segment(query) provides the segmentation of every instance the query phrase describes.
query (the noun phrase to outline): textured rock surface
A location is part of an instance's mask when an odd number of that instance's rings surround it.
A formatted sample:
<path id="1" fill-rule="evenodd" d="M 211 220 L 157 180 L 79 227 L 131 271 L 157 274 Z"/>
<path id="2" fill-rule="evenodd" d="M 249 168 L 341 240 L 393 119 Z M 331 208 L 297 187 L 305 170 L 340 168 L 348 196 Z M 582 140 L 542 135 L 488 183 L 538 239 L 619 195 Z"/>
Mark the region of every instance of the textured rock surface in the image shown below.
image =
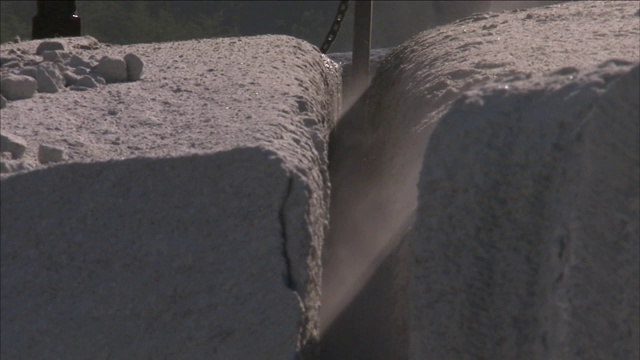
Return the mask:
<path id="1" fill-rule="evenodd" d="M 64 150 L 57 147 L 44 144 L 40 144 L 38 148 L 38 160 L 41 164 L 45 164 L 55 162 L 60 162 L 64 160 Z"/>
<path id="2" fill-rule="evenodd" d="M 98 86 L 97 82 L 90 76 L 86 75 L 80 78 L 74 85 L 89 88 L 94 88 L 98 87 Z"/>
<path id="3" fill-rule="evenodd" d="M 640 291 L 639 284 L 639 218 L 640 104 L 638 63 L 608 62 L 585 74 L 565 69 L 550 76 L 496 84 L 465 94 L 439 122 L 428 145 L 418 187 L 420 192 L 416 226 L 412 236 L 413 273 L 411 283 L 411 358 L 422 359 L 432 355 L 437 358 L 600 359 L 629 359 L 638 357 Z"/>
<path id="4" fill-rule="evenodd" d="M 43 41 L 18 44 L 4 43 L 1 48 L 0 75 L 2 79 L 2 94 L 9 100 L 18 100 L 30 98 L 37 93 L 55 93 L 66 90 L 84 90 L 109 83 L 139 80 L 142 73 L 143 63 L 139 57 L 131 53 L 126 55 L 127 60 L 103 55 L 99 62 L 95 54 L 90 55 L 89 62 L 74 53 L 101 47 L 98 41 L 89 36 L 75 38 L 59 39 L 59 41 Z M 89 74 L 95 81 L 74 86 L 80 77 Z M 32 89 L 33 85 L 30 80 L 14 76 L 19 74 L 31 77 L 37 81 L 36 90 Z M 3 103 L 2 108 L 7 105 Z"/>
<path id="5" fill-rule="evenodd" d="M 143 65 L 144 65 L 142 61 L 139 57 L 134 54 L 129 53 L 124 56 L 124 60 L 126 64 L 126 68 L 127 78 L 128 81 L 137 81 L 140 79 L 143 69 Z"/>
<path id="6" fill-rule="evenodd" d="M 52 63 L 45 63 L 38 65 L 36 76 L 38 92 L 45 93 L 56 93 L 64 88 L 65 82 L 64 76 L 60 72 L 58 68 Z"/>
<path id="7" fill-rule="evenodd" d="M 47 94 L 14 103 L 2 110 L 2 132 L 10 129 L 30 143 L 24 159 L 35 159 L 35 144 L 45 143 L 65 148 L 69 161 L 37 170 L 2 177 L 2 283 L 2 358 L 142 358 L 185 357 L 195 359 L 291 359 L 298 348 L 308 350 L 317 339 L 321 247 L 327 225 L 328 185 L 326 141 L 336 115 L 340 82 L 337 66 L 304 41 L 282 36 L 260 36 L 110 47 L 110 55 L 120 58 L 130 52 L 145 59 L 145 82 L 118 83 L 88 91 Z M 17 45 L 34 47 L 33 41 Z"/>
<path id="8" fill-rule="evenodd" d="M 45 52 L 50 51 L 62 51 L 66 50 L 66 46 L 63 42 L 55 41 L 43 41 L 39 43 L 35 53 L 37 54 L 35 55 L 43 55 Z"/>
<path id="9" fill-rule="evenodd" d="M 70 56 L 67 52 L 60 50 L 46 50 L 48 51 L 43 51 L 41 55 L 44 61 L 57 62 L 62 62 L 70 59 L 71 55 Z"/>
<path id="10" fill-rule="evenodd" d="M 429 194 L 418 195 L 417 183 L 430 134 L 456 98 L 466 90 L 497 80 L 525 79 L 529 76 L 552 73 L 561 69 L 569 76 L 614 58 L 637 62 L 640 58 L 640 35 L 639 6 L 637 2 L 571 2 L 552 6 L 513 12 L 475 15 L 418 35 L 391 51 L 381 63 L 366 96 L 339 122 L 331 144 L 332 192 L 331 227 L 324 254 L 326 258 L 323 281 L 322 326 L 325 332 L 325 359 L 362 357 L 369 359 L 403 359 L 410 355 L 394 350 L 408 335 L 408 318 L 414 319 L 413 347 L 420 347 L 421 341 L 444 330 L 430 328 L 433 334 L 425 330 L 430 321 L 425 314 L 409 315 L 401 283 L 408 284 L 407 267 L 429 272 L 430 262 L 404 264 L 402 234 L 411 228 L 416 205 L 428 206 Z M 430 314 L 431 305 L 419 291 L 408 300 L 415 300 L 416 311 Z M 457 348 L 461 353 L 434 354 L 432 358 L 459 359 L 482 357 L 465 353 L 463 348 Z M 454 232 L 457 225 L 441 218 L 442 233 Z M 476 146 L 501 141 L 487 136 L 475 138 Z M 413 350 L 413 359 L 429 358 L 429 347 L 424 346 L 423 353 Z M 422 241 L 411 246 L 430 248 L 429 237 L 413 238 Z M 469 167 L 461 162 L 457 171 L 471 176 Z M 366 281 L 372 276 L 386 282 L 386 286 Z M 424 226 L 422 217 L 418 216 L 413 226 Z M 365 109 L 357 109 L 368 103 L 368 113 L 357 115 Z M 465 208 L 455 215 L 466 220 Z M 429 286 L 413 278 L 414 286 Z M 396 298 L 384 296 L 385 292 L 399 294 Z M 495 145 L 496 157 L 501 154 L 499 146 Z M 523 136 L 509 133 L 504 138 Z M 539 231 L 534 226 L 522 231 Z M 454 276 L 434 272 L 433 276 Z M 633 276 L 633 268 L 627 268 L 628 275 Z M 435 293 L 428 297 L 435 302 Z M 461 270 L 468 265 L 460 262 Z"/>
<path id="11" fill-rule="evenodd" d="M 28 170 L 30 170 L 34 168 L 33 164 L 20 160 L 5 159 L 3 158 L 0 162 L 0 173 L 13 173 Z"/>
<path id="12" fill-rule="evenodd" d="M 390 52 L 366 96 L 347 114 L 334 135 L 332 149 L 332 221 L 323 291 L 324 359 L 638 358 L 638 118 L 639 4 L 632 2 L 575 2 L 554 7 L 501 14 L 480 14 L 422 34 Z M 24 137 L 29 144 L 22 161 L 2 154 L 2 172 L 30 170 L 40 142 L 67 149 L 69 163 L 2 178 L 2 357 L 68 357 L 68 347 L 98 357 L 291 358 L 297 336 L 300 343 L 314 343 L 318 305 L 318 245 L 324 233 L 328 187 L 324 156 L 337 74 L 309 45 L 280 36 L 109 47 L 110 56 L 121 57 L 133 50 L 145 60 L 145 83 L 118 83 L 88 91 L 43 95 L 3 108 L 2 128 Z M 2 65 L 19 70 L 22 52 L 34 53 L 37 41 L 2 48 Z M 90 51 L 78 52 L 92 64 L 74 69 L 76 75 L 86 75 L 99 58 Z M 456 97 L 480 85 L 452 107 Z M 51 322 L 63 331 L 51 335 Z"/>
<path id="13" fill-rule="evenodd" d="M 127 79 L 127 67 L 125 62 L 123 59 L 109 56 L 103 56 L 97 65 L 92 71 L 97 75 L 105 79 L 106 83 L 122 82 Z"/>
<path id="14" fill-rule="evenodd" d="M 13 159 L 20 159 L 24 154 L 26 150 L 27 145 L 26 141 L 22 138 L 18 136 L 8 133 L 2 133 L 0 136 L 0 151 L 5 152 L 11 153 Z"/>
<path id="15" fill-rule="evenodd" d="M 33 66 L 27 66 L 20 69 L 19 72 L 20 75 L 24 75 L 34 78 L 32 79 L 36 79 L 37 73 L 37 68 Z"/>

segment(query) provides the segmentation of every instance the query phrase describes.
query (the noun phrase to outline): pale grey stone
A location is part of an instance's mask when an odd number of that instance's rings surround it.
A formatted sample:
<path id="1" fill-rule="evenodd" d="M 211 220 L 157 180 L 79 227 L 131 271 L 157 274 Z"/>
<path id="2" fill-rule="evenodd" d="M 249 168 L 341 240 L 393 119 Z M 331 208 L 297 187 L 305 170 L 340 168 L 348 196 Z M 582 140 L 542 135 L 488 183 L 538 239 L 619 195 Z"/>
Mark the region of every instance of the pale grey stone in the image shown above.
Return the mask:
<path id="1" fill-rule="evenodd" d="M 81 77 L 77 75 L 70 71 L 66 71 L 62 73 L 65 80 L 65 87 L 68 87 L 75 84 Z"/>
<path id="2" fill-rule="evenodd" d="M 87 68 L 91 68 L 92 66 L 90 62 L 86 61 L 79 56 L 77 55 L 72 55 L 69 61 L 68 65 L 75 68 L 82 67 Z"/>
<path id="3" fill-rule="evenodd" d="M 93 50 L 97 49 L 101 47 L 101 45 L 98 40 L 91 36 L 85 35 L 84 37 L 78 38 L 79 42 L 76 46 L 81 49 L 88 50 Z"/>
<path id="4" fill-rule="evenodd" d="M 71 69 L 61 62 L 53 62 L 52 64 L 55 66 L 60 73 L 60 74 L 64 74 L 64 72 L 71 71 Z"/>
<path id="5" fill-rule="evenodd" d="M 38 46 L 36 50 L 36 55 L 41 55 L 46 51 L 57 50 L 61 50 L 65 51 L 66 49 L 65 45 L 61 42 L 55 41 L 42 41 Z"/>
<path id="6" fill-rule="evenodd" d="M 4 65 L 5 68 L 20 68 L 22 65 L 23 64 L 19 61 L 13 61 Z"/>
<path id="7" fill-rule="evenodd" d="M 42 52 L 42 56 L 44 61 L 57 62 L 63 62 L 64 60 L 69 58 L 70 56 L 67 52 L 60 50 L 48 50 Z"/>
<path id="8" fill-rule="evenodd" d="M 65 159 L 65 154 L 64 150 L 58 147 L 52 145 L 40 144 L 38 148 L 38 155 L 37 153 L 38 161 L 42 164 L 60 162 Z"/>
<path id="9" fill-rule="evenodd" d="M 90 76 L 86 75 L 78 79 L 76 83 L 74 85 L 82 87 L 90 88 L 94 88 L 98 87 L 98 84 L 94 78 Z"/>
<path id="10" fill-rule="evenodd" d="M 71 85 L 69 88 L 69 90 L 76 91 L 85 91 L 90 90 L 90 88 L 82 86 L 75 85 Z"/>
<path id="11" fill-rule="evenodd" d="M 14 61 L 18 61 L 19 59 L 20 58 L 9 56 L 1 56 L 0 59 L 0 66 L 4 66 L 4 65 Z"/>
<path id="12" fill-rule="evenodd" d="M 27 146 L 26 140 L 19 136 L 4 132 L 0 136 L 0 152 L 10 152 L 13 159 L 18 159 L 22 158 L 26 150 Z"/>
<path id="13" fill-rule="evenodd" d="M 105 85 L 107 84 L 106 80 L 102 77 L 94 73 L 90 73 L 89 75 L 94 81 L 100 85 Z"/>
<path id="14" fill-rule="evenodd" d="M 331 234 L 326 241 L 327 266 L 323 270 L 323 311 L 329 310 L 341 287 L 351 275 L 375 265 L 373 278 L 346 309 L 338 305 L 341 314 L 325 333 L 322 346 L 334 353 L 324 359 L 530 359 L 638 359 L 638 249 L 637 220 L 638 148 L 638 131 L 637 101 L 623 105 L 614 100 L 609 111 L 611 129 L 602 128 L 602 141 L 595 135 L 592 144 L 618 155 L 610 156 L 613 173 L 597 182 L 575 182 L 576 187 L 596 189 L 603 204 L 581 207 L 610 222 L 610 226 L 586 227 L 585 222 L 564 222 L 564 234 L 550 232 L 542 224 L 554 224 L 560 212 L 570 216 L 574 210 L 558 211 L 556 193 L 566 192 L 565 203 L 580 196 L 555 182 L 573 173 L 563 166 L 563 140 L 580 135 L 576 123 L 588 123 L 584 118 L 595 103 L 574 101 L 575 93 L 593 92 L 594 97 L 614 84 L 604 76 L 593 81 L 604 85 L 585 89 L 576 83 L 561 93 L 545 87 L 468 98 L 470 103 L 486 104 L 462 112 L 455 102 L 464 92 L 503 76 L 542 75 L 570 65 L 584 70 L 613 57 L 637 62 L 639 51 L 637 3 L 617 2 L 615 8 L 599 3 L 585 9 L 579 2 L 566 2 L 561 5 L 532 9 L 534 21 L 524 20 L 526 13 L 519 12 L 479 15 L 414 36 L 384 57 L 363 97 L 352 107 L 348 101 L 332 142 L 332 203 Z M 552 254 L 564 245 L 563 261 L 574 266 L 560 276 Z M 601 264 L 583 261 L 589 246 L 604 255 Z M 593 280 L 590 294 L 584 282 L 576 293 L 565 284 L 580 282 L 590 276 Z M 631 31 L 614 37 L 598 36 L 621 25 Z M 638 79 L 633 90 L 628 88 L 626 97 L 637 99 Z M 565 312 L 547 312 L 550 304 L 564 306 Z M 624 178 L 628 187 L 605 189 Z M 616 126 L 628 128 L 629 136 L 621 136 Z M 382 243 L 384 256 L 370 249 Z M 580 161 L 588 168 L 592 163 L 584 156 Z M 343 259 L 333 254 L 354 254 Z M 620 217 L 618 225 L 608 215 Z M 625 121 L 615 115 L 627 113 Z M 342 271 L 334 269 L 342 262 Z"/>
<path id="15" fill-rule="evenodd" d="M 47 62 L 41 64 L 37 66 L 36 78 L 38 86 L 38 92 L 47 93 L 55 93 L 59 91 L 64 88 L 65 81 L 64 77 L 60 72 L 57 66 L 51 63 L 45 63 Z"/>
<path id="16" fill-rule="evenodd" d="M 435 127 L 426 150 L 420 177 L 417 219 L 411 238 L 412 350 L 415 360 L 428 353 L 439 359 L 456 358 L 460 352 L 482 354 L 491 359 L 569 359 L 579 357 L 585 359 L 632 359 L 638 357 L 638 297 L 640 293 L 640 214 L 638 205 L 640 154 L 639 122 L 640 114 L 639 63 L 608 62 L 578 74 L 538 76 L 529 79 L 488 84 L 462 95 Z"/>
<path id="17" fill-rule="evenodd" d="M 11 173 L 15 173 L 21 171 L 30 170 L 35 168 L 35 165 L 23 160 L 10 160 L 2 159 L 0 162 L 0 173 L 5 174 Z"/>
<path id="18" fill-rule="evenodd" d="M 92 142 L 86 149 L 68 149 L 75 161 L 19 174 L 2 176 L 2 261 L 2 359 L 97 358 L 102 354 L 113 359 L 181 358 L 196 359 L 294 359 L 297 352 L 317 341 L 322 241 L 327 230 L 328 184 L 326 144 L 338 107 L 340 76 L 337 69 L 325 66 L 328 61 L 309 43 L 287 36 L 243 37 L 241 48 L 231 42 L 236 39 L 206 39 L 212 46 L 193 47 L 200 54 L 182 60 L 200 77 L 196 65 L 206 58 L 237 49 L 239 57 L 252 59 L 256 64 L 228 74 L 232 77 L 197 79 L 224 92 L 221 102 L 209 108 L 222 116 L 226 107 L 239 106 L 232 83 L 251 83 L 252 100 L 237 108 L 244 113 L 227 121 L 234 126 L 219 126 L 220 133 L 212 139 L 209 125 L 167 133 L 171 138 L 169 148 L 156 139 L 135 136 L 147 121 L 161 125 L 165 118 L 176 120 L 175 129 L 182 129 L 201 113 L 200 102 L 188 103 L 169 98 L 176 111 L 164 111 L 164 88 L 149 94 L 150 104 L 137 104 L 144 98 L 123 96 L 121 105 L 115 98 L 103 97 L 105 110 L 117 106 L 120 118 L 109 117 L 92 122 L 97 132 L 84 128 L 73 133 Z M 95 145 L 92 140 L 102 138 L 103 121 L 118 120 L 118 127 L 132 129 L 119 134 L 122 152 L 106 151 L 110 139 Z M 63 115 L 73 101 L 62 95 L 46 104 L 51 110 L 46 126 L 65 120 Z M 304 93 L 310 111 L 304 117 L 314 117 L 318 126 L 306 127 L 290 92 Z M 172 56 L 184 42 L 158 44 L 153 68 Z M 126 118 L 141 105 L 161 108 L 141 117 Z M 214 61 L 221 68 L 238 66 L 235 58 L 222 55 Z M 288 71 L 261 72 L 275 62 Z M 114 87 L 140 91 L 136 82 Z M 170 71 L 166 75 L 170 82 L 184 79 Z M 91 156 L 113 156 L 111 161 L 97 161 Z M 312 133 L 326 145 L 316 148 Z M 87 106 L 97 106 L 90 91 Z M 33 124 L 44 115 L 34 112 Z M 284 52 L 267 51 L 274 48 L 288 49 Z M 211 92 L 193 88 L 205 95 Z"/>
<path id="19" fill-rule="evenodd" d="M 127 70 L 127 81 L 137 81 L 140 79 L 143 69 L 143 63 L 141 59 L 135 54 L 129 53 L 124 56 L 124 60 L 126 64 Z"/>
<path id="20" fill-rule="evenodd" d="M 103 56 L 97 66 L 93 68 L 91 72 L 103 78 L 108 83 L 123 82 L 127 80 L 127 69 L 126 64 L 124 60 L 119 58 L 108 56 Z"/>
<path id="21" fill-rule="evenodd" d="M 37 87 L 37 83 L 35 79 L 31 77 L 23 75 L 16 75 L 12 74 L 2 78 L 0 82 L 1 92 L 4 97 L 8 100 L 18 100 L 31 98 L 35 94 Z"/>
<path id="22" fill-rule="evenodd" d="M 73 72 L 75 74 L 81 76 L 90 74 L 90 70 L 89 67 L 78 66 L 80 67 L 74 67 Z"/>
<path id="23" fill-rule="evenodd" d="M 23 68 L 22 68 L 19 73 L 22 75 L 24 75 L 34 78 L 32 79 L 36 79 L 37 75 L 37 68 L 33 66 L 27 66 Z"/>

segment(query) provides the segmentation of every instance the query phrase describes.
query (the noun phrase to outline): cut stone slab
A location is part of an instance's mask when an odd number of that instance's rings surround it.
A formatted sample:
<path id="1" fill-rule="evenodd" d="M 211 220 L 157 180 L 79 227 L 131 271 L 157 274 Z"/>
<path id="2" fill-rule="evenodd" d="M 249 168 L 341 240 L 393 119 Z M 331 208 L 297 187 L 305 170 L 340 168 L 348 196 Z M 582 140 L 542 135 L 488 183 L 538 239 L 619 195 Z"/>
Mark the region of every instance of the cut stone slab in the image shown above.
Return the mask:
<path id="1" fill-rule="evenodd" d="M 27 66 L 19 70 L 21 71 L 18 74 L 28 76 L 34 79 L 36 79 L 37 75 L 37 68 L 32 66 Z"/>
<path id="2" fill-rule="evenodd" d="M 120 83 L 107 91 L 70 91 L 56 96 L 55 101 L 30 101 L 3 109 L 3 128 L 26 127 L 20 114 L 34 114 L 26 120 L 41 124 L 36 133 L 19 133 L 37 143 L 64 144 L 70 161 L 31 171 L 1 177 L 1 228 L 2 358 L 83 358 L 87 357 L 142 358 L 183 357 L 197 359 L 289 359 L 312 352 L 318 340 L 318 321 L 321 247 L 327 227 L 328 203 L 327 141 L 338 111 L 340 76 L 336 65 L 306 42 L 287 36 L 259 36 L 109 47 L 110 56 L 121 58 L 131 52 L 145 59 L 145 81 Z M 177 68 L 167 71 L 168 60 L 184 54 Z M 34 159 L 30 148 L 25 156 Z"/>
<path id="3" fill-rule="evenodd" d="M 331 225 L 322 255 L 328 259 L 324 265 L 321 322 L 324 333 L 322 348 L 328 354 L 323 359 L 354 358 L 353 353 L 368 359 L 448 359 L 465 358 L 465 352 L 441 354 L 430 353 L 420 336 L 426 336 L 429 319 L 419 312 L 430 312 L 430 305 L 420 291 L 408 299 L 415 302 L 416 314 L 410 313 L 401 284 L 409 276 L 407 268 L 430 272 L 430 264 L 398 255 L 411 237 L 405 233 L 425 220 L 416 215 L 416 207 L 429 200 L 428 195 L 419 195 L 418 188 L 426 148 L 434 128 L 462 93 L 497 79 L 525 79 L 531 76 L 551 73 L 562 69 L 567 78 L 611 59 L 620 59 L 637 63 L 640 52 L 638 11 L 640 6 L 637 2 L 567 2 L 562 4 L 511 12 L 471 15 L 452 24 L 438 27 L 417 35 L 390 51 L 380 63 L 369 89 L 337 125 L 331 141 L 332 196 Z M 403 344 L 409 336 L 409 319 L 415 319 L 411 343 L 422 350 L 412 350 L 411 356 Z M 514 356 L 493 357 L 470 353 L 469 358 L 529 358 Z M 454 230 L 457 224 L 448 222 L 442 237 Z M 409 243 L 409 254 L 422 245 Z M 426 282 L 410 278 L 418 286 L 428 286 Z M 490 141 L 478 137 L 476 146 Z M 387 284 L 366 282 L 369 277 Z M 385 293 L 380 296 L 361 296 L 361 294 Z M 460 296 L 465 296 L 466 288 L 458 288 Z M 377 341 L 361 334 L 375 334 Z M 438 346 L 446 346 L 448 339 L 443 339 Z M 428 328 L 437 335 L 439 328 Z M 461 210 L 459 219 L 468 216 Z M 461 262 L 459 271 L 468 266 Z M 456 169 L 468 176 L 466 169 Z"/>
<path id="4" fill-rule="evenodd" d="M 79 66 L 75 68 L 74 67 L 73 71 L 75 75 L 81 76 L 88 75 L 90 72 L 89 68 L 81 66 Z"/>
<path id="5" fill-rule="evenodd" d="M 461 352 L 483 358 L 556 359 L 630 359 L 639 357 L 640 289 L 639 205 L 640 201 L 640 88 L 639 65 L 621 61 L 608 61 L 591 70 L 562 69 L 554 74 L 489 85 L 464 94 L 438 124 L 427 147 L 420 180 L 416 227 L 412 235 L 411 320 L 411 358 L 456 358 Z"/>

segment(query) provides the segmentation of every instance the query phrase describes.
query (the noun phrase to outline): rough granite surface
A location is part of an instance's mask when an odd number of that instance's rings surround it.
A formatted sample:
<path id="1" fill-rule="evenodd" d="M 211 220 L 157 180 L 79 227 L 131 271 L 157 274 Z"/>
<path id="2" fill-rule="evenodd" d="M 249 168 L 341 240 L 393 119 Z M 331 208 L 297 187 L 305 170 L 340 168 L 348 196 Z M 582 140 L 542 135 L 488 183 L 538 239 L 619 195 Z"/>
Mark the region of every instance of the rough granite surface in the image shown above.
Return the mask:
<path id="1" fill-rule="evenodd" d="M 62 163 L 2 176 L 1 198 L 2 358 L 58 359 L 89 358 L 290 359 L 317 341 L 320 275 L 320 254 L 328 217 L 327 139 L 338 112 L 340 76 L 336 65 L 306 42 L 286 36 L 261 36 L 119 46 L 100 44 L 76 46 L 77 39 L 63 39 L 73 53 L 85 58 L 108 55 L 120 58 L 134 52 L 146 66 L 139 82 L 106 84 L 83 92 L 38 93 L 31 99 L 10 102 L 2 110 L 2 130 L 26 140 L 25 161 L 36 164 L 38 144 L 44 143 L 64 149 L 67 159 Z M 39 41 L 2 45 L 2 54 L 11 50 L 35 54 Z"/>
<path id="2" fill-rule="evenodd" d="M 455 217 L 456 222 L 440 216 L 436 225 L 415 208 L 422 207 L 437 212 L 438 206 L 446 209 L 456 197 L 445 197 L 436 205 L 429 199 L 432 189 L 418 183 L 420 174 L 427 176 L 423 161 L 434 156 L 425 151 L 433 130 L 458 97 L 468 90 L 498 81 L 524 80 L 528 78 L 558 72 L 569 76 L 590 71 L 609 60 L 620 59 L 632 64 L 640 61 L 640 4 L 636 2 L 609 2 L 581 1 L 511 12 L 477 14 L 417 35 L 389 52 L 381 62 L 369 89 L 355 106 L 338 124 L 331 141 L 330 162 L 332 185 L 331 226 L 325 246 L 321 323 L 324 334 L 322 347 L 325 359 L 348 358 L 353 354 L 370 359 L 428 359 L 432 337 L 442 340 L 438 346 L 446 346 L 448 339 L 441 335 L 452 331 L 445 327 L 428 327 L 432 320 L 440 324 L 446 320 L 430 309 L 438 294 L 428 293 L 429 283 L 416 276 L 428 274 L 431 264 L 400 256 L 399 253 L 422 253 L 434 249 L 431 238 L 437 238 L 479 220 L 462 208 L 445 216 Z M 455 141 L 482 149 L 491 146 L 497 161 L 509 162 L 512 154 L 501 150 L 502 141 L 539 141 L 519 132 L 500 133 L 496 124 L 495 134 L 506 139 L 492 138 L 494 133 L 486 132 L 473 137 L 474 143 L 460 135 L 441 153 L 473 158 L 473 151 L 462 155 Z M 471 177 L 473 171 L 483 172 L 483 162 L 459 161 L 454 171 Z M 458 353 L 439 353 L 432 358 L 470 359 L 481 357 L 481 353 L 465 352 L 469 348 L 457 347 Z M 409 335 L 411 325 L 411 354 L 396 350 Z M 562 106 L 561 102 L 541 104 L 540 112 L 549 111 L 548 116 L 564 109 L 546 108 L 542 106 Z M 366 282 L 375 274 L 383 274 L 387 286 Z M 506 115 L 499 113 L 486 114 L 487 122 L 494 125 Z M 625 274 L 638 282 L 637 267 L 626 267 Z M 433 273 L 429 279 L 436 277 L 444 284 L 451 273 Z M 403 298 L 402 283 L 413 291 L 408 300 Z M 375 296 L 386 291 L 399 294 L 394 298 Z M 526 229 L 531 237 L 539 230 L 531 223 Z M 516 95 L 503 97 L 505 102 L 522 100 Z M 482 184 L 468 182 L 469 191 Z M 456 262 L 462 270 L 472 264 Z M 410 239 L 412 248 L 408 252 L 403 249 Z M 524 165 L 513 173 L 530 171 Z M 475 248 L 470 245 L 459 245 L 471 252 Z M 486 203 L 492 207 L 500 207 L 502 203 Z M 629 339 L 638 343 L 637 333 Z M 434 232 L 424 232 L 426 225 Z M 442 255 L 437 252 L 429 255 L 435 257 Z M 522 301 L 534 301 L 530 296 Z M 410 270 L 417 274 L 410 278 Z"/>
<path id="3" fill-rule="evenodd" d="M 417 221 L 411 236 L 410 339 L 412 359 L 436 358 L 459 359 L 475 358 L 528 359 L 630 359 L 639 357 L 640 291 L 640 183 L 640 91 L 639 62 L 610 61 L 581 72 L 566 68 L 549 75 L 495 84 L 465 93 L 435 127 L 426 151 L 420 178 Z"/>

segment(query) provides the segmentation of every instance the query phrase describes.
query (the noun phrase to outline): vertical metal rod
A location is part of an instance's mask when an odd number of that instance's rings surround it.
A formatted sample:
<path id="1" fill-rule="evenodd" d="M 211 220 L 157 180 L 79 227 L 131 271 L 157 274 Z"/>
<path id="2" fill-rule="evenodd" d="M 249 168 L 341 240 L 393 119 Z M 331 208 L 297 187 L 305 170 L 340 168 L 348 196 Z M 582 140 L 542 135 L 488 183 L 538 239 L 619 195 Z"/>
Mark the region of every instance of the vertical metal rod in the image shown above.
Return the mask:
<path id="1" fill-rule="evenodd" d="M 352 59 L 352 86 L 355 91 L 359 90 L 367 85 L 369 81 L 369 64 L 371 44 L 372 14 L 373 0 L 355 1 L 354 26 L 354 31 Z"/>

